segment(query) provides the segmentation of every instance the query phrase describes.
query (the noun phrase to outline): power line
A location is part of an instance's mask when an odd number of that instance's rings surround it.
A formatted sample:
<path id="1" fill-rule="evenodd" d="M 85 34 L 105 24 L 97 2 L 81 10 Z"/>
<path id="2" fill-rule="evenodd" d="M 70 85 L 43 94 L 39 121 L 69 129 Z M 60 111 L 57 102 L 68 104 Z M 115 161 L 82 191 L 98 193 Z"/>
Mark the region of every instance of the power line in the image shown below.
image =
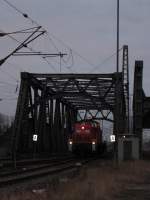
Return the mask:
<path id="1" fill-rule="evenodd" d="M 13 76 L 12 77 L 12 73 L 11 75 L 10 73 L 3 70 L 2 69 L 1 67 L 0 70 L 1 71 L 6 74 L 12 79 L 16 81 L 14 82 L 17 82 L 18 84 L 19 80 L 17 79 Z"/>
<path id="2" fill-rule="evenodd" d="M 25 18 L 27 18 L 33 23 L 39 26 L 38 23 L 28 16 L 29 15 L 23 12 L 11 3 L 9 1 L 5 0 L 2 0 L 6 3 L 12 8 L 19 13 Z M 52 67 L 53 69 L 55 72 L 56 70 L 54 70 L 54 69 L 54 65 L 53 67 L 51 66 L 53 65 L 42 56 L 40 57 L 45 60 L 49 66 Z M 46 31 L 47 33 L 47 30 L 42 27 L 43 31 Z M 33 49 L 29 49 L 32 51 L 33 51 Z M 56 46 L 55 47 L 56 49 Z"/>
<path id="3" fill-rule="evenodd" d="M 74 65 L 74 61 L 73 57 L 72 50 L 73 49 L 69 48 L 69 54 L 67 60 L 64 59 L 64 57 L 62 57 L 62 61 L 67 64 L 71 58 L 71 65 L 70 66 L 66 66 L 66 68 L 70 68 Z M 58 53 L 60 52 L 56 45 L 55 45 L 54 41 L 53 41 L 48 33 L 49 32 L 46 32 L 48 39 L 52 45 L 56 50 Z"/>
<path id="4" fill-rule="evenodd" d="M 11 35 L 8 34 L 7 36 L 16 42 L 20 45 L 23 43 L 21 42 Z M 53 68 L 53 70 L 55 71 L 57 70 L 54 70 L 54 67 L 51 66 L 53 65 L 48 64 L 50 63 L 46 61 L 43 57 L 44 56 L 39 56 L 43 59 L 41 60 L 45 60 L 49 66 Z M 32 48 L 28 46 L 25 47 L 31 51 L 31 52 L 35 52 L 36 51 Z M 2 30 L 1 28 L 1 32 L 6 33 Z"/>
<path id="5" fill-rule="evenodd" d="M 47 38 L 55 49 L 56 49 L 57 52 L 59 52 L 59 50 L 52 39 L 51 38 L 48 33 L 49 32 L 46 32 Z"/>
<path id="6" fill-rule="evenodd" d="M 29 49 L 31 52 L 31 53 L 29 52 L 23 52 L 13 53 L 14 57 L 16 55 L 22 55 L 20 56 L 28 54 L 26 55 L 32 55 L 32 53 L 32 51 L 34 55 L 38 55 L 47 62 L 48 65 L 53 68 L 53 70 L 57 72 L 54 66 L 49 62 L 45 59 L 45 58 L 49 56 L 49 57 L 53 56 L 60 56 L 65 55 L 67 54 L 63 54 L 59 52 L 57 55 L 55 54 L 56 55 L 51 54 L 47 54 L 40 52 L 36 52 L 33 48 L 29 47 L 26 45 L 25 47 Z M 5 31 L 1 30 L 1 35 L 6 35 L 12 39 L 16 42 L 20 44 L 18 45 L 22 45 L 22 42 L 19 41 L 15 38 L 9 34 L 4 32 Z M 11 32 L 14 33 L 29 33 L 25 31 L 37 28 L 35 26 L 34 28 L 26 29 L 19 31 Z M 42 33 L 44 32 L 42 31 L 37 31 Z M 58 47 L 57 50 L 58 52 Z M 53 45 L 54 47 L 54 44 Z"/>
<path id="7" fill-rule="evenodd" d="M 1 65 L 5 62 L 6 62 L 7 59 L 12 56 L 21 49 L 28 46 L 28 44 L 35 40 L 36 39 L 40 36 L 44 34 L 46 32 L 42 31 L 38 34 L 36 36 L 36 34 L 41 28 L 41 26 L 38 27 L 36 27 L 34 31 L 22 42 L 21 43 L 18 47 L 17 45 L 17 48 L 16 48 L 10 53 L 2 59 L 0 61 L 0 65 Z"/>
<path id="8" fill-rule="evenodd" d="M 94 64 L 90 62 L 90 61 L 75 50 L 73 49 L 67 44 L 60 39 L 55 36 L 51 33 L 49 33 L 46 29 L 42 27 L 44 31 L 46 31 L 48 35 L 52 35 L 50 36 L 52 37 L 56 40 L 60 42 L 63 46 L 67 47 L 67 49 L 72 49 L 73 52 L 83 60 L 87 63 L 92 66 L 96 66 Z M 9 1 L 5 0 L 2 0 L 6 3 L 16 11 L 19 13 L 25 18 L 29 19 L 30 21 L 38 26 L 40 25 L 34 20 L 30 17 L 28 17 L 30 16 L 19 9 L 11 3 Z M 56 49 L 58 49 L 54 43 L 53 43 Z M 52 41 L 51 38 L 50 40 Z"/>
<path id="9" fill-rule="evenodd" d="M 24 16 L 22 17 L 28 18 L 28 15 L 25 13 L 24 13 L 19 9 L 11 3 L 9 1 L 5 0 L 2 0 L 5 2 L 11 7 L 18 12 Z"/>
<path id="10" fill-rule="evenodd" d="M 8 87 L 10 88 L 0 87 L 0 91 L 1 95 L 4 94 L 8 96 L 16 95 L 14 96 L 18 95 L 18 85 L 16 85 L 15 88 L 12 88 Z M 14 87 L 14 86 L 13 85 L 13 87 Z"/>
<path id="11" fill-rule="evenodd" d="M 3 101 L 9 100 L 8 101 L 12 100 L 17 101 L 17 98 L 13 97 L 15 98 L 11 98 L 3 97 L 1 98 L 0 96 L 0 102 Z"/>
<path id="12" fill-rule="evenodd" d="M 23 43 L 18 40 L 13 36 L 9 34 L 5 35 L 10 38 L 19 44 Z M 31 47 L 27 46 L 25 47 L 31 51 L 34 51 Z M 1 28 L 0 31 L 3 33 L 5 33 Z"/>
<path id="13" fill-rule="evenodd" d="M 15 84 L 11 84 L 6 82 L 4 83 L 5 82 L 0 82 L 0 92 L 1 90 L 5 93 L 6 95 L 6 93 L 10 95 L 10 93 L 17 94 L 19 88 L 19 84 L 18 82 L 15 86 Z M 7 86 L 8 84 L 9 88 L 3 87 L 6 86 Z M 13 87 L 13 91 L 14 90 L 13 92 L 11 87 L 10 89 L 10 86 Z M 1 88 L 1 84 L 3 84 L 2 86 Z M 15 87 L 15 88 L 14 89 L 14 87 Z"/>
<path id="14" fill-rule="evenodd" d="M 3 31 L 1 32 L 0 33 L 0 37 L 4 37 L 6 35 L 19 34 L 28 33 L 32 33 L 34 32 L 30 30 L 32 30 L 38 27 L 33 27 L 31 28 L 25 29 L 17 31 L 11 32 L 7 32 L 7 33 Z M 37 31 L 38 32 L 42 33 L 44 31 L 39 31 L 41 30 Z"/>
<path id="15" fill-rule="evenodd" d="M 118 53 L 116 52 L 114 53 L 113 54 L 109 56 L 105 59 L 99 64 L 92 69 L 91 69 L 89 73 L 93 73 L 95 71 L 101 66 L 105 64 L 107 62 Z M 121 51 L 123 47 L 119 49 L 119 53 Z"/>
<path id="16" fill-rule="evenodd" d="M 73 67 L 74 63 L 74 58 L 72 53 L 72 49 L 70 49 L 70 52 L 68 57 L 66 61 L 64 58 L 62 58 L 63 62 L 67 64 L 71 58 L 71 64 L 68 66 L 65 67 L 69 68 Z"/>
<path id="17" fill-rule="evenodd" d="M 44 57 L 42 57 L 52 69 L 56 72 L 57 72 L 57 71 L 52 63 L 49 61 Z"/>
<path id="18" fill-rule="evenodd" d="M 15 84 L 3 81 L 0 81 L 0 84 L 6 85 L 13 86 L 13 87 L 17 85 Z"/>
<path id="19" fill-rule="evenodd" d="M 60 39 L 51 33 L 46 30 L 46 29 L 42 27 L 43 30 L 47 32 L 46 33 L 49 38 L 49 40 L 57 51 L 60 52 L 59 50 L 52 39 L 50 38 L 52 37 L 59 42 L 68 49 L 72 51 L 83 60 L 91 66 L 95 68 L 91 69 L 90 73 L 94 72 L 96 70 L 101 66 L 107 62 L 114 56 L 118 53 L 116 52 L 114 53 L 110 56 L 105 59 L 98 65 L 93 64 L 93 63 L 79 53 L 75 50 L 70 47 L 70 46 Z M 23 12 L 23 11 L 19 9 L 7 0 L 2 0 L 6 3 L 17 12 L 21 14 L 23 17 L 28 19 L 33 23 L 38 26 L 40 26 L 36 21 L 31 18 L 28 14 Z M 119 49 L 119 52 L 121 49 L 123 48 Z M 63 61 L 65 62 L 64 58 Z M 70 69 L 69 67 L 66 68 Z M 74 64 L 73 61 L 72 64 Z M 50 64 L 51 66 L 53 65 L 51 64 Z M 49 63 L 48 61 L 47 63 Z"/>
<path id="20" fill-rule="evenodd" d="M 73 52 L 79 57 L 91 66 L 92 66 L 96 67 L 94 66 L 96 65 L 91 62 L 86 58 L 79 53 L 74 49 L 72 48 L 67 44 L 60 39 L 55 36 L 51 33 L 49 33 L 54 39 L 58 41 L 68 49 L 71 49 L 72 51 Z"/>
<path id="21" fill-rule="evenodd" d="M 24 69 L 26 67 L 24 66 L 23 65 L 24 68 L 20 67 L 21 66 L 15 63 L 12 63 L 11 61 L 11 63 L 7 61 L 8 66 L 9 65 L 17 68 L 23 72 L 28 72 Z M 27 66 L 31 68 L 33 67 L 29 66 Z M 29 73 L 29 68 L 28 71 Z M 21 63 L 21 65 L 22 65 L 22 64 Z"/>

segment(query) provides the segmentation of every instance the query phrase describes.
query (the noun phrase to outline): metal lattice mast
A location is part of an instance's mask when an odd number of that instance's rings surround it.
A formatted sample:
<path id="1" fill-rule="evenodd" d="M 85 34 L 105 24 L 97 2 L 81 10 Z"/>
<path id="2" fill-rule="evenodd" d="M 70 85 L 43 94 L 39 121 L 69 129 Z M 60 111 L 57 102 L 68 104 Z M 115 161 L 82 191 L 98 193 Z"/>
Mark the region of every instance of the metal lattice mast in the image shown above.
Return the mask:
<path id="1" fill-rule="evenodd" d="M 126 116 L 126 130 L 129 134 L 130 129 L 129 131 L 129 119 L 130 121 L 129 117 L 130 119 L 129 106 L 129 66 L 128 51 L 128 47 L 129 46 L 125 45 L 123 47 L 123 61 L 122 65 L 123 79 L 123 85 L 125 98 L 125 102 Z"/>

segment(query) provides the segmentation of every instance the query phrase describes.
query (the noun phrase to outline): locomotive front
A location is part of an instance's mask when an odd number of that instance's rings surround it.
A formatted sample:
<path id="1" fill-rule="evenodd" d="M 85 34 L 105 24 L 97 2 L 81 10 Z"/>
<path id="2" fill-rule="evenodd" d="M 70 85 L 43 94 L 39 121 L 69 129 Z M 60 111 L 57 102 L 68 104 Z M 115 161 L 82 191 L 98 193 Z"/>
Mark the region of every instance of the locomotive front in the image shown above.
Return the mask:
<path id="1" fill-rule="evenodd" d="M 99 150 L 102 143 L 102 131 L 101 131 L 99 123 L 95 121 L 81 121 L 83 122 L 78 122 L 74 124 L 74 129 L 72 134 L 70 138 L 69 139 L 68 143 L 69 151 L 77 153 L 80 152 L 96 152 Z"/>

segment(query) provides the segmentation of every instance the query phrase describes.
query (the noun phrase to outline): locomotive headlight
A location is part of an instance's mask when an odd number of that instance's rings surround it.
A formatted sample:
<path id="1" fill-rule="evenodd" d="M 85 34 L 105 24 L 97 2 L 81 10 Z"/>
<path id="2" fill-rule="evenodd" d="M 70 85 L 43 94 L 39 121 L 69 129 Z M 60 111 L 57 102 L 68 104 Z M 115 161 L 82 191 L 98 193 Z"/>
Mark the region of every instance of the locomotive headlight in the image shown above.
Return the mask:
<path id="1" fill-rule="evenodd" d="M 85 128 L 86 127 L 82 126 L 81 129 L 84 130 Z"/>
<path id="2" fill-rule="evenodd" d="M 73 141 L 72 143 L 71 139 L 68 143 L 68 148 L 71 153 L 72 151 Z"/>
<path id="3" fill-rule="evenodd" d="M 94 141 L 92 141 L 92 152 L 95 152 L 96 150 L 96 142 Z"/>

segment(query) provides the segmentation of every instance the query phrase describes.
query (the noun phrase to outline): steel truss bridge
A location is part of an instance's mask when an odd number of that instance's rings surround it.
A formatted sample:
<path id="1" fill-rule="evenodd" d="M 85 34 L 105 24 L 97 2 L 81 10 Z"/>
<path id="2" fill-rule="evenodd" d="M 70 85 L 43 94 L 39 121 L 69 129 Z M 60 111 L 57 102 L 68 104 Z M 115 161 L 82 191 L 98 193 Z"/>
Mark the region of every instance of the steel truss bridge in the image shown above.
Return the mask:
<path id="1" fill-rule="evenodd" d="M 114 132 L 116 135 L 125 133 L 128 131 L 129 111 L 129 85 L 128 62 L 128 46 L 123 46 L 123 53 L 122 72 L 105 74 L 41 74 L 22 72 L 21 75 L 21 81 L 15 118 L 12 145 L 12 151 L 15 156 L 18 154 L 27 153 L 31 154 L 34 150 L 38 153 L 61 153 L 67 151 L 67 139 L 72 130 L 72 126 L 77 119 L 86 119 L 90 114 L 91 118 L 113 121 L 114 125 Z M 36 146 L 32 139 L 34 134 L 38 135 Z M 84 118 L 80 113 L 81 110 L 85 111 Z"/>

